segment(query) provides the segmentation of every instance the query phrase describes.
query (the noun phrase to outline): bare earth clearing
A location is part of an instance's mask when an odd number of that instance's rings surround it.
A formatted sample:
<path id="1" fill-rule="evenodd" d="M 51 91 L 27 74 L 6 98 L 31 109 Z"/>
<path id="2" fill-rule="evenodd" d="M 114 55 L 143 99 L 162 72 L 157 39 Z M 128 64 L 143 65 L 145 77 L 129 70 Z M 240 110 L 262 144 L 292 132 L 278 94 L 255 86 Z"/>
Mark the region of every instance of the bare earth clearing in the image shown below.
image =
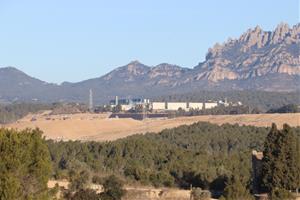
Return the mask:
<path id="1" fill-rule="evenodd" d="M 190 196 L 191 194 L 190 190 L 185 190 L 173 188 L 156 188 L 148 186 L 125 186 L 126 193 L 122 200 L 190 200 Z M 48 188 L 53 188 L 57 184 L 61 187 L 63 187 L 67 189 L 68 187 L 69 182 L 66 180 L 50 180 L 48 183 Z M 89 188 L 94 190 L 98 193 L 103 192 L 103 188 L 101 185 L 91 184 Z"/>
<path id="2" fill-rule="evenodd" d="M 186 125 L 201 121 L 209 122 L 217 124 L 222 124 L 226 123 L 243 125 L 266 126 L 270 126 L 274 121 L 280 128 L 284 122 L 292 126 L 300 126 L 300 113 L 292 114 L 258 114 L 236 115 L 210 115 L 204 116 L 182 117 L 171 119 L 148 119 L 141 121 L 130 119 L 109 119 L 107 114 L 85 114 L 63 115 L 55 115 L 49 116 L 46 112 L 38 115 L 29 115 L 22 119 L 14 123 L 6 125 L 4 126 L 7 127 L 21 129 L 38 127 L 43 131 L 46 138 L 68 140 L 84 140 L 107 141 L 114 140 L 139 133 L 154 132 L 158 132 L 164 129 L 171 128 L 186 124 Z"/>

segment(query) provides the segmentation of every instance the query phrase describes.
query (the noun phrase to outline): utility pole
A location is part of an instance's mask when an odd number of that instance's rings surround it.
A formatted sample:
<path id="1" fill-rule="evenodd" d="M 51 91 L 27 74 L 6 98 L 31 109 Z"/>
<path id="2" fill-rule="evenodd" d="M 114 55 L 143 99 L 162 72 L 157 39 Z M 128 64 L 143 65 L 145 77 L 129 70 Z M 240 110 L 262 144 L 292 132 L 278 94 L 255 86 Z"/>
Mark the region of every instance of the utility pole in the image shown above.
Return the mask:
<path id="1" fill-rule="evenodd" d="M 89 111 L 92 112 L 93 112 L 93 92 L 91 88 L 89 91 Z"/>
<path id="2" fill-rule="evenodd" d="M 142 105 L 142 116 L 143 120 L 146 119 L 147 115 L 146 111 L 147 113 L 146 104 L 147 103 L 140 104 Z"/>

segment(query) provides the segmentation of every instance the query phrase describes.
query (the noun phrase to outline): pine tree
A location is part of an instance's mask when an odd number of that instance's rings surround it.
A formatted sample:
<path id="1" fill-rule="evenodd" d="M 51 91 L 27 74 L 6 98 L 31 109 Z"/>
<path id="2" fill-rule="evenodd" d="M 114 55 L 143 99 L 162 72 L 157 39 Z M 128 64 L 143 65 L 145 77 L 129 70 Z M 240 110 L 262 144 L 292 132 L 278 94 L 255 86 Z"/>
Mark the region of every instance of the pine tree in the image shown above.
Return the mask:
<path id="1" fill-rule="evenodd" d="M 250 193 L 245 186 L 246 185 L 242 183 L 239 177 L 234 174 L 229 181 L 224 191 L 224 198 L 227 200 L 249 200 L 253 199 L 253 198 Z"/>
<path id="2" fill-rule="evenodd" d="M 277 142 L 277 139 L 279 132 L 277 128 L 276 124 L 272 124 L 272 126 L 271 130 L 267 136 L 266 141 L 265 139 L 264 150 L 263 155 L 264 155 L 263 159 L 262 172 L 263 175 L 262 180 L 262 190 L 263 192 L 270 191 L 274 185 L 275 180 L 274 182 L 275 177 L 273 176 L 275 169 L 276 158 L 278 153 L 274 150 L 278 149 L 278 146 L 276 146 Z"/>
<path id="3" fill-rule="evenodd" d="M 294 190 L 299 188 L 300 184 L 300 156 L 299 145 L 299 141 L 295 134 L 293 132 L 291 128 L 286 124 L 285 124 L 282 131 L 283 137 L 283 144 L 282 148 L 283 148 L 285 153 L 284 156 L 282 156 L 285 162 L 285 178 L 283 181 L 283 187 L 289 190 Z"/>
<path id="4" fill-rule="evenodd" d="M 267 137 L 264 146 L 264 155 L 262 167 L 262 187 L 264 192 L 269 192 L 273 194 L 279 193 L 274 191 L 294 190 L 299 188 L 300 178 L 299 179 L 300 161 L 299 140 L 293 132 L 291 128 L 286 124 L 283 126 L 283 130 L 281 131 L 278 130 L 275 124 L 273 123 L 272 128 Z"/>
<path id="5" fill-rule="evenodd" d="M 106 200 L 121 200 L 122 196 L 125 194 L 125 190 L 123 190 L 123 182 L 116 177 L 117 176 L 111 175 L 105 181 L 103 185 L 104 191 L 104 192 L 100 194 L 101 199 Z"/>
<path id="6" fill-rule="evenodd" d="M 48 199 L 48 192 L 47 183 L 51 173 L 50 155 L 46 144 L 44 140 L 41 136 L 41 132 L 38 130 L 26 130 L 19 132 L 14 130 L 0 129 L 0 200 L 10 200 L 37 199 L 41 200 Z"/>

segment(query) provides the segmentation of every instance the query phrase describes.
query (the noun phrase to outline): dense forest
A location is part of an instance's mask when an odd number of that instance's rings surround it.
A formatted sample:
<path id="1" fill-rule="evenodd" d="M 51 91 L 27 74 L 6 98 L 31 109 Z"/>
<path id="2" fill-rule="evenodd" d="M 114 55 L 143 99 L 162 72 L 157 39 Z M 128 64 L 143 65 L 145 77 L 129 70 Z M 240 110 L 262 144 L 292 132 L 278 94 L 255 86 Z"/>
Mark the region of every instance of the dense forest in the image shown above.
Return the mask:
<path id="1" fill-rule="evenodd" d="M 239 101 L 243 103 L 243 105 L 250 106 L 251 110 L 255 108 L 264 112 L 275 108 L 279 108 L 285 105 L 291 104 L 300 105 L 300 92 L 278 92 L 256 91 L 249 91 L 245 90 L 243 91 L 202 91 L 190 93 L 176 94 L 165 96 L 158 97 L 156 100 L 163 101 L 202 101 L 215 100 L 215 101 L 227 99 L 230 102 L 237 102 Z"/>
<path id="2" fill-rule="evenodd" d="M 121 186 L 125 183 L 131 184 L 186 188 L 187 189 L 191 187 L 209 190 L 213 196 L 218 197 L 223 194 L 223 199 L 238 199 L 242 196 L 252 200 L 250 193 L 253 189 L 251 175 L 251 153 L 253 149 L 264 152 L 266 159 L 264 167 L 266 176 L 262 181 L 267 189 L 277 185 L 290 189 L 295 189 L 300 183 L 296 182 L 291 185 L 292 181 L 300 181 L 300 177 L 293 176 L 290 182 L 279 185 L 277 179 L 277 172 L 286 181 L 285 172 L 298 173 L 300 159 L 295 160 L 299 154 L 300 127 L 296 128 L 291 128 L 285 125 L 284 130 L 280 131 L 273 127 L 269 128 L 225 124 L 220 126 L 204 122 L 200 122 L 190 125 L 184 125 L 177 128 L 163 130 L 159 134 L 149 133 L 142 135 L 136 135 L 110 142 L 50 141 L 45 141 L 41 136 L 41 130 L 26 130 L 19 132 L 12 130 L 0 129 L 0 199 L 48 199 L 57 187 L 48 192 L 45 185 L 50 177 L 57 179 L 66 179 L 70 181 L 70 189 L 64 193 L 65 199 L 89 199 L 82 197 L 87 195 L 91 199 L 119 199 L 124 193 Z M 91 182 L 104 185 L 106 189 L 99 195 L 88 189 L 85 185 Z M 291 158 L 295 159 L 290 162 L 284 162 Z M 279 169 L 274 172 L 274 164 Z M 285 154 L 278 154 L 278 149 Z M 273 181 L 268 181 L 271 177 Z"/>
<path id="3" fill-rule="evenodd" d="M 79 172 L 88 170 L 90 174 L 117 174 L 124 178 L 129 182 L 136 182 L 147 185 L 173 187 L 188 188 L 192 185 L 204 189 L 208 189 L 216 193 L 224 191 L 226 185 L 231 179 L 233 175 L 244 186 L 246 191 L 251 191 L 251 151 L 254 149 L 263 151 L 265 138 L 270 130 L 269 128 L 261 128 L 249 126 L 242 126 L 225 124 L 220 126 L 202 122 L 188 126 L 184 125 L 177 128 L 164 130 L 158 134 L 150 133 L 143 135 L 137 135 L 111 142 L 104 143 L 92 142 L 60 142 L 48 141 L 49 148 L 53 164 L 54 176 L 59 179 L 64 178 L 68 178 L 69 172 L 75 169 Z M 299 139 L 300 137 L 300 128 L 293 128 Z"/>

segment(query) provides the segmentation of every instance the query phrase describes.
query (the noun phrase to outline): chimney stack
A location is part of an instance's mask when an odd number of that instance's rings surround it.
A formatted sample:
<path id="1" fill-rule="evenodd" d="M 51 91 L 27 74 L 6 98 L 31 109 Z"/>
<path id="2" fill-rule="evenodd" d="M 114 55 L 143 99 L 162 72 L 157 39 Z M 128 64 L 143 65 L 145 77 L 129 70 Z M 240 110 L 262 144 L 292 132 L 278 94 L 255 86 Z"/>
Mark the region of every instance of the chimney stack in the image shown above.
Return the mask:
<path id="1" fill-rule="evenodd" d="M 115 99 L 115 104 L 117 107 L 118 103 L 118 96 L 116 96 Z"/>

